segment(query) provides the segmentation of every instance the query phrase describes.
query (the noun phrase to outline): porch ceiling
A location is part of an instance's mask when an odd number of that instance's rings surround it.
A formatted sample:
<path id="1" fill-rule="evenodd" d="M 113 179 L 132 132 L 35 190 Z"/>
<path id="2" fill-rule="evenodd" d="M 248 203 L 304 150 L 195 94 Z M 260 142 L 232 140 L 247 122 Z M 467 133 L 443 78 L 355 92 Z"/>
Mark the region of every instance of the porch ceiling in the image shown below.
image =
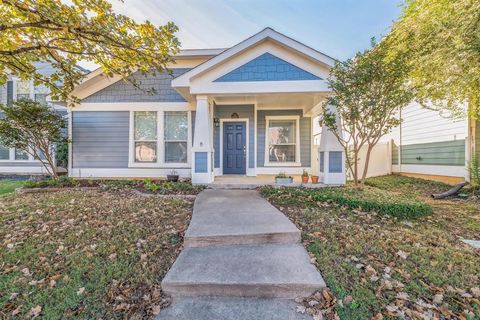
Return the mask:
<path id="1" fill-rule="evenodd" d="M 258 109 L 303 109 L 304 114 L 308 114 L 315 110 L 326 99 L 327 93 L 274 93 L 270 94 L 237 95 L 219 95 L 211 96 L 212 100 L 218 105 L 231 105 L 252 104 L 256 104 Z"/>

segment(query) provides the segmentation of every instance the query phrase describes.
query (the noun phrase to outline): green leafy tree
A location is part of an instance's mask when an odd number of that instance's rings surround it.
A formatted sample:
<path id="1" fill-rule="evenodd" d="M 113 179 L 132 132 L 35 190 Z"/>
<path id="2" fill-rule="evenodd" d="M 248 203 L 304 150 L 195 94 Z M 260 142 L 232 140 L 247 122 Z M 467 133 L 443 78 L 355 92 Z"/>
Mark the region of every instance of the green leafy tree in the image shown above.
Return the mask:
<path id="1" fill-rule="evenodd" d="M 344 149 L 347 156 L 347 166 L 352 174 L 355 185 L 362 187 L 366 178 L 372 149 L 377 144 L 381 137 L 388 133 L 392 128 L 400 124 L 400 120 L 398 116 L 398 111 L 412 101 L 413 96 L 407 84 L 406 77 L 405 59 L 401 58 L 386 60 L 387 49 L 384 45 L 372 43 L 373 48 L 362 53 L 357 53 L 355 57 L 344 62 L 337 62 L 330 72 L 329 84 L 332 89 L 332 93 L 323 105 L 322 120 L 328 128 L 335 136 Z M 359 166 L 359 156 L 362 149 L 366 150 L 364 169 Z M 337 109 L 334 113 L 332 106 Z"/>
<path id="2" fill-rule="evenodd" d="M 441 109 L 451 111 L 455 114 L 464 113 L 461 106 L 469 104 L 469 112 L 472 117 L 478 118 L 480 110 L 480 0 L 405 0 L 402 16 L 394 25 L 391 32 L 384 40 L 389 47 L 391 59 L 398 55 L 408 55 L 409 78 L 412 86 L 415 90 L 416 100 L 428 107 L 437 106 Z"/>
<path id="3" fill-rule="evenodd" d="M 99 65 L 108 76 L 119 75 L 125 80 L 134 71 L 148 72 L 153 70 L 160 72 L 166 70 L 166 65 L 173 60 L 172 55 L 178 52 L 179 41 L 174 34 L 178 28 L 171 22 L 158 27 L 148 22 L 138 23 L 128 17 L 113 12 L 111 4 L 106 0 L 75 0 L 71 1 L 53 0 L 0 0 L 0 86 L 6 82 L 9 74 L 25 79 L 33 79 L 35 84 L 44 84 L 50 89 L 52 99 L 73 103 L 77 100 L 69 96 L 75 86 L 79 84 L 85 75 L 78 65 L 79 61 L 89 61 Z M 50 75 L 42 75 L 34 66 L 35 62 L 50 62 L 56 71 Z"/>
<path id="4" fill-rule="evenodd" d="M 6 147 L 22 150 L 33 156 L 34 159 L 40 160 L 46 171 L 52 178 L 57 178 L 55 159 L 55 146 L 67 142 L 63 131 L 67 125 L 63 116 L 47 105 L 29 100 L 21 100 L 11 105 L 0 105 L 0 112 L 4 115 L 0 120 L 0 143 Z"/>

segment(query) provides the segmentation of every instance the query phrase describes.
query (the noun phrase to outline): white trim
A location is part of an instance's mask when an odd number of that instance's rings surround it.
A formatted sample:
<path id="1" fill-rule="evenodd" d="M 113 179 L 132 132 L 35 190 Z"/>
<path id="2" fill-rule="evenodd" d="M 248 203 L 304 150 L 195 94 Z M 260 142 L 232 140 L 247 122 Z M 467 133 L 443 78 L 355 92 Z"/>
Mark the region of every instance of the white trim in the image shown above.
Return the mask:
<path id="1" fill-rule="evenodd" d="M 70 109 L 68 111 L 67 109 L 68 125 L 68 129 L 67 127 L 68 133 L 68 173 L 70 173 L 72 169 L 73 165 L 73 146 L 72 142 L 73 132 L 73 127 L 72 123 L 73 119 L 72 120 L 73 115 Z"/>
<path id="2" fill-rule="evenodd" d="M 460 177 L 468 177 L 468 169 L 464 166 L 456 166 L 434 165 L 419 165 L 401 164 L 401 170 L 399 165 L 392 165 L 392 172 L 407 173 L 411 173 L 431 175 L 445 176 Z"/>
<path id="3" fill-rule="evenodd" d="M 14 166 L 1 166 L 0 169 L 0 173 L 24 174 L 41 174 L 46 173 L 45 168 L 42 166 L 24 166 L 20 167 Z"/>
<path id="4" fill-rule="evenodd" d="M 253 175 L 256 175 L 257 161 L 258 146 L 257 145 L 258 136 L 257 131 L 257 110 L 258 108 L 257 103 L 254 103 L 254 170 Z"/>
<path id="5" fill-rule="evenodd" d="M 148 111 L 188 111 L 195 110 L 195 107 L 191 104 L 187 102 L 116 102 L 112 103 L 82 103 L 69 109 L 76 112 L 81 111 Z"/>
<path id="6" fill-rule="evenodd" d="M 73 168 L 70 174 L 71 177 L 80 178 L 153 178 L 164 177 L 169 174 L 170 174 L 171 170 L 170 168 Z M 181 178 L 191 178 L 191 167 L 186 168 L 175 168 L 175 169 Z"/>
<path id="7" fill-rule="evenodd" d="M 192 139 L 191 116 L 191 111 L 183 110 L 150 110 L 137 109 L 129 111 L 129 143 L 128 168 L 162 168 L 166 169 L 187 168 L 191 168 L 191 157 Z M 148 163 L 139 163 L 135 162 L 134 155 L 134 112 L 144 112 L 147 111 L 153 111 L 157 112 L 157 149 L 156 162 Z M 187 128 L 187 163 L 181 163 L 165 162 L 164 137 L 164 119 L 165 111 L 172 112 L 186 112 L 188 125 Z"/>
<path id="8" fill-rule="evenodd" d="M 264 167 L 296 167 L 301 166 L 300 153 L 300 116 L 296 115 L 290 116 L 265 116 L 265 150 Z M 267 159 L 269 159 L 268 147 L 269 145 L 268 138 L 269 120 L 296 120 L 296 134 L 295 141 L 296 139 L 295 148 L 295 162 L 271 162 Z"/>
<path id="9" fill-rule="evenodd" d="M 245 122 L 246 126 L 246 151 L 245 166 L 246 174 L 247 174 L 249 166 L 249 157 L 250 153 L 249 146 L 249 118 L 238 118 L 236 119 L 220 119 L 220 152 L 219 156 L 220 160 L 220 175 L 223 175 L 223 139 L 224 123 L 227 122 Z"/>

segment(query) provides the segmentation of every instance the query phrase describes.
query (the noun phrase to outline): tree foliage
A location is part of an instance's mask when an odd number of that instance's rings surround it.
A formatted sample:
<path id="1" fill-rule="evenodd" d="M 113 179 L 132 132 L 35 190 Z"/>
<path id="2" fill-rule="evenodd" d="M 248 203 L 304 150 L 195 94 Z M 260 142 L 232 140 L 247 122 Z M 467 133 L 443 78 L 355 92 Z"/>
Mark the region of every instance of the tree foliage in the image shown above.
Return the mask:
<path id="1" fill-rule="evenodd" d="M 398 55 L 408 55 L 408 65 L 411 84 L 415 88 L 416 100 L 426 106 L 438 106 L 444 110 L 453 111 L 455 115 L 463 111 L 462 106 L 468 103 L 471 116 L 478 117 L 480 109 L 480 0 L 406 0 L 403 12 L 400 18 L 394 25 L 390 34 L 386 37 L 385 41 L 389 47 L 391 59 Z"/>
<path id="2" fill-rule="evenodd" d="M 56 145 L 66 142 L 65 136 L 63 132 L 67 125 L 63 116 L 47 105 L 28 100 L 21 100 L 12 105 L 0 105 L 0 112 L 4 114 L 0 121 L 0 144 L 6 147 L 22 150 L 33 156 L 34 159 L 41 161 L 47 173 L 55 178 L 57 177 L 54 152 Z"/>
<path id="3" fill-rule="evenodd" d="M 138 70 L 145 73 L 152 70 L 161 72 L 165 70 L 168 63 L 172 61 L 172 57 L 178 50 L 179 43 L 174 34 L 178 28 L 170 22 L 158 28 L 149 22 L 138 23 L 126 16 L 114 13 L 111 4 L 106 0 L 75 0 L 66 2 L 61 0 L 0 0 L 0 86 L 6 82 L 9 73 L 23 79 L 33 79 L 36 84 L 44 84 L 51 89 L 51 95 L 54 100 L 68 101 L 69 95 L 85 74 L 78 67 L 78 61 L 89 61 L 99 65 L 108 76 L 119 75 L 125 79 L 133 72 Z M 34 62 L 50 62 L 56 71 L 50 75 L 42 75 L 34 66 Z"/>
<path id="4" fill-rule="evenodd" d="M 361 53 L 357 53 L 355 57 L 344 62 L 337 62 L 330 72 L 329 84 L 332 89 L 332 93 L 323 105 L 322 120 L 329 129 L 335 135 L 347 154 L 347 165 L 353 176 L 354 184 L 363 185 L 365 181 L 371 152 L 382 136 L 386 134 L 394 127 L 400 124 L 397 112 L 411 101 L 413 97 L 406 80 L 405 57 L 398 56 L 394 59 L 386 60 L 387 48 L 382 44 L 373 44 L 374 48 Z M 366 148 L 365 165 L 363 169 L 359 168 L 359 156 L 362 148 Z"/>

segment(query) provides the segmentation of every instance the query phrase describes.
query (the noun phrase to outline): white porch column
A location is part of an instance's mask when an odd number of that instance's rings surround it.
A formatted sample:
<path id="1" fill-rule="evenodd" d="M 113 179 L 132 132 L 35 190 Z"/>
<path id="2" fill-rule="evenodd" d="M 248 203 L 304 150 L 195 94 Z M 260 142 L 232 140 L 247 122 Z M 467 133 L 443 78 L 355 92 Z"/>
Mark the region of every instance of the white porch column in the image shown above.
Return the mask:
<path id="1" fill-rule="evenodd" d="M 343 148 L 333 133 L 325 124 L 322 124 L 321 139 L 319 149 L 319 178 L 320 182 L 329 185 L 344 185 L 346 182 L 346 156 Z M 341 128 L 341 121 L 339 116 L 336 112 L 336 108 L 332 106 L 329 106 L 329 111 L 336 113 L 337 127 Z M 338 129 L 340 137 L 344 137 L 342 131 Z"/>
<path id="2" fill-rule="evenodd" d="M 213 146 L 212 119 L 209 108 L 208 100 L 208 96 L 197 96 L 195 120 L 195 126 L 192 151 L 192 183 L 197 184 L 205 184 L 213 182 L 214 177 L 213 170 Z"/>

